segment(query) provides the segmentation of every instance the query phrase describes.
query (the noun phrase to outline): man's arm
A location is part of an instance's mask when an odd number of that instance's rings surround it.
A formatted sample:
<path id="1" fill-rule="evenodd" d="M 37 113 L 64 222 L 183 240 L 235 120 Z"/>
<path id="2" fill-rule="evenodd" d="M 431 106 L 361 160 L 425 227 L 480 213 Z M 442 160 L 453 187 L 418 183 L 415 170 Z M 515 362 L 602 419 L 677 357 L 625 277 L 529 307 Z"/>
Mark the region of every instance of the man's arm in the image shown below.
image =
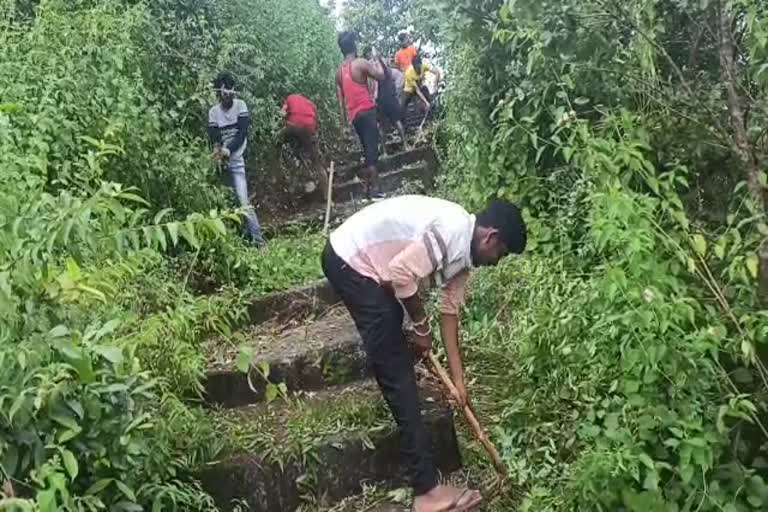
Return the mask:
<path id="1" fill-rule="evenodd" d="M 458 315 L 452 314 L 441 314 L 441 319 L 440 323 L 441 335 L 445 348 L 452 380 L 459 394 L 462 403 L 459 405 L 464 405 L 467 400 L 461 352 L 459 344 L 459 324 Z"/>
<path id="2" fill-rule="evenodd" d="M 410 244 L 390 261 L 389 266 L 392 287 L 397 298 L 401 300 L 413 324 L 414 330 L 414 341 L 422 352 L 427 353 L 431 350 L 432 334 L 422 301 L 418 294 L 418 281 L 432 273 L 435 269 L 433 258 L 427 248 L 424 240 L 419 240 Z"/>
<path id="3" fill-rule="evenodd" d="M 209 112 L 208 116 L 208 120 L 207 133 L 210 141 L 213 145 L 217 147 L 221 145 L 222 138 L 221 137 L 221 132 L 217 123 L 214 112 L 215 108 L 212 108 Z"/>
<path id="4" fill-rule="evenodd" d="M 209 139 L 214 146 L 221 146 L 221 134 L 220 130 L 218 126 L 214 124 L 209 124 L 207 128 L 207 132 Z"/>
<path id="5" fill-rule="evenodd" d="M 340 81 L 339 74 L 337 73 L 336 81 L 337 89 L 337 97 L 340 115 L 341 121 L 346 123 L 346 119 L 344 107 L 344 97 L 343 92 Z"/>
<path id="6" fill-rule="evenodd" d="M 365 73 L 369 76 L 373 78 L 378 81 L 385 79 L 385 74 L 383 69 L 380 69 L 378 65 L 373 63 L 369 61 L 365 61 L 364 68 Z"/>
<path id="7" fill-rule="evenodd" d="M 249 128 L 249 114 L 246 112 L 238 116 L 237 123 L 237 134 L 226 146 L 230 153 L 233 153 L 239 149 L 246 140 Z"/>
<path id="8" fill-rule="evenodd" d="M 418 83 L 415 90 L 417 95 L 425 105 L 427 109 L 428 111 L 431 107 L 429 102 L 423 94 L 421 90 L 421 86 Z"/>
<path id="9" fill-rule="evenodd" d="M 469 274 L 468 269 L 464 269 L 448 281 L 443 290 L 443 299 L 440 307 L 441 315 L 441 335 L 445 348 L 452 380 L 459 394 L 461 405 L 466 404 L 468 399 L 465 382 L 462 359 L 459 341 L 459 310 L 464 299 L 466 284 Z"/>

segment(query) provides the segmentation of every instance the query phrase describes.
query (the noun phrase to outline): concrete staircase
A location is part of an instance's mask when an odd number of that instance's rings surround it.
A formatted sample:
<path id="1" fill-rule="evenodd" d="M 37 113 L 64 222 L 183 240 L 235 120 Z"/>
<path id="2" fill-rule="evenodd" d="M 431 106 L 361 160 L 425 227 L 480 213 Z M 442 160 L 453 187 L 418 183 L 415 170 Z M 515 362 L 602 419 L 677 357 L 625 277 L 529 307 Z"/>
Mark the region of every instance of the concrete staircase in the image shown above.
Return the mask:
<path id="1" fill-rule="evenodd" d="M 242 346 L 225 340 L 211 340 L 206 347 L 209 355 L 204 395 L 214 422 L 227 448 L 217 463 L 207 468 L 199 475 L 204 486 L 223 510 L 232 510 L 237 502 L 255 512 L 284 512 L 296 510 L 303 502 L 318 507 L 329 504 L 360 492 L 364 483 L 400 486 L 406 484 L 399 449 L 398 433 L 376 384 L 371 378 L 358 334 L 345 309 L 338 305 L 326 282 L 319 282 L 314 286 L 265 297 L 253 303 L 253 323 L 237 335 L 253 352 L 254 365 L 247 374 L 238 370 L 236 361 Z M 436 381 L 423 375 L 419 383 L 424 418 L 430 432 L 437 463 L 442 472 L 449 473 L 461 466 L 451 407 Z M 289 396 L 265 403 L 267 381 L 257 368 L 264 362 L 268 365 L 267 380 L 284 384 Z M 285 328 L 278 307 L 298 298 L 289 327 Z"/>
<path id="2" fill-rule="evenodd" d="M 434 186 L 435 178 L 439 171 L 439 161 L 432 147 L 423 146 L 406 152 L 394 153 L 386 157 L 380 158 L 378 165 L 378 187 L 389 196 L 395 196 L 404 193 L 425 193 Z M 345 164 L 335 170 L 331 215 L 331 224 L 335 225 L 369 203 L 364 198 L 364 191 L 362 185 L 356 177 L 356 173 L 363 165 L 361 161 L 347 157 Z M 321 228 L 324 220 L 326 206 L 323 195 L 319 190 L 308 197 L 302 209 L 282 218 L 267 220 L 264 227 L 267 234 L 271 236 L 292 231 L 304 231 Z"/>
<path id="3" fill-rule="evenodd" d="M 399 434 L 369 369 L 356 328 L 326 280 L 305 287 L 255 298 L 249 309 L 250 324 L 225 339 L 211 339 L 206 343 L 207 369 L 204 384 L 204 400 L 225 448 L 219 459 L 199 473 L 200 480 L 222 510 L 249 510 L 253 512 L 289 512 L 297 510 L 318 510 L 360 493 L 366 484 L 397 487 L 407 485 L 404 468 L 399 454 Z M 421 372 L 418 382 L 423 416 L 431 435 L 432 449 L 441 472 L 447 474 L 461 468 L 453 412 L 445 394 L 435 379 Z M 438 169 L 438 160 L 430 148 L 420 148 L 407 152 L 396 153 L 381 160 L 380 179 L 393 195 L 416 178 L 422 188 L 431 186 Z M 334 219 L 339 222 L 366 204 L 358 198 L 362 191 L 352 177 L 360 164 L 354 161 L 338 169 L 334 198 Z M 271 225 L 272 233 L 298 226 L 304 229 L 318 228 L 323 219 L 324 205 L 312 205 L 279 225 Z M 266 399 L 279 383 L 287 394 L 267 403 Z M 244 352 L 252 353 L 251 366 L 244 372 L 241 358 Z M 380 512 L 403 510 L 401 505 L 378 504 Z"/>

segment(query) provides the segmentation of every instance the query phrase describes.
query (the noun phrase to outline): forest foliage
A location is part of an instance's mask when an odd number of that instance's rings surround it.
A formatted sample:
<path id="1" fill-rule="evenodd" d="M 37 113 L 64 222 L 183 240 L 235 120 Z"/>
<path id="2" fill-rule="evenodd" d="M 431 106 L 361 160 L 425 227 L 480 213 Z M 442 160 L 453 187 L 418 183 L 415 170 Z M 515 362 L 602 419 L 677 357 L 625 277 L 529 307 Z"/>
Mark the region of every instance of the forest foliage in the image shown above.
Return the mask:
<path id="1" fill-rule="evenodd" d="M 507 493 L 504 510 L 747 511 L 768 507 L 767 339 L 768 227 L 765 216 L 768 12 L 758 0 L 581 0 L 396 1 L 386 13 L 375 1 L 351 0 L 343 21 L 386 54 L 401 29 L 420 34 L 438 51 L 447 76 L 444 116 L 437 139 L 444 170 L 441 193 L 474 208 L 496 194 L 524 205 L 531 237 L 528 256 L 479 275 L 463 321 L 473 397 L 490 424 L 519 493 Z M 223 67 L 234 72 L 253 116 L 248 160 L 257 167 L 270 160 L 282 96 L 299 90 L 317 102 L 325 136 L 335 137 L 333 74 L 339 58 L 332 19 L 314 0 L 38 0 L 0 0 L 0 353 L 0 508 L 15 510 L 212 510 L 215 506 L 190 475 L 214 455 L 220 443 L 203 413 L 188 400 L 198 389 L 204 365 L 199 342 L 213 332 L 227 337 L 241 322 L 250 296 L 318 278 L 319 235 L 278 241 L 264 254 L 244 247 L 235 236 L 237 220 L 210 164 L 204 130 L 212 77 Z"/>
<path id="2" fill-rule="evenodd" d="M 445 12 L 441 36 L 449 81 L 440 143 L 451 173 L 445 185 L 450 195 L 478 205 L 495 194 L 522 202 L 529 216 L 532 245 L 529 259 L 480 278 L 467 316 L 468 346 L 480 376 L 478 386 L 494 398 L 488 405 L 516 484 L 525 490 L 521 510 L 732 511 L 760 510 L 768 506 L 765 347 L 768 324 L 765 298 L 766 178 L 766 6 L 758 1 L 635 0 L 630 2 L 491 0 L 480 2 L 438 2 Z M 497 374 L 500 361 L 515 369 L 507 376 Z"/>
<path id="3" fill-rule="evenodd" d="M 193 401 L 203 369 L 200 341 L 214 333 L 228 335 L 242 320 L 249 296 L 318 276 L 312 251 L 276 279 L 268 279 L 286 253 L 296 253 L 291 241 L 277 241 L 275 251 L 260 254 L 237 239 L 238 221 L 211 165 L 205 133 L 208 106 L 214 101 L 210 83 L 217 72 L 227 68 L 238 78 L 240 95 L 249 103 L 252 120 L 249 161 L 263 164 L 274 150 L 274 136 L 283 95 L 299 90 L 316 100 L 322 122 L 332 133 L 333 71 L 337 61 L 333 27 L 327 12 L 314 1 L 268 1 L 164 0 L 149 2 L 126 0 L 1 0 L 0 9 L 0 277 L 0 508 L 10 510 L 211 510 L 216 507 L 189 475 L 214 456 L 220 442 Z"/>

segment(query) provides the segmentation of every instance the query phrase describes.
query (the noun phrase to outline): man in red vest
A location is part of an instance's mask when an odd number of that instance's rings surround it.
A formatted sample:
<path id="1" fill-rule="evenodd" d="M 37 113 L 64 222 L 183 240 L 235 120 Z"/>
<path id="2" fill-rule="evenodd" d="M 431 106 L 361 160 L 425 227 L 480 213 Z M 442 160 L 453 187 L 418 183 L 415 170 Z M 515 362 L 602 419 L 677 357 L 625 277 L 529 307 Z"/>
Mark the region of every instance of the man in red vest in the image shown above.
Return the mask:
<path id="1" fill-rule="evenodd" d="M 363 58 L 357 58 L 356 33 L 348 31 L 339 34 L 338 43 L 344 58 L 336 77 L 337 91 L 340 114 L 343 120 L 345 105 L 347 113 L 346 120 L 354 126 L 360 140 L 364 152 L 365 163 L 358 176 L 365 186 L 367 198 L 380 195 L 372 191 L 377 173 L 376 166 L 378 159 L 378 142 L 379 134 L 376 109 L 368 85 L 369 78 L 377 81 L 385 79 L 384 72 L 370 61 Z"/>

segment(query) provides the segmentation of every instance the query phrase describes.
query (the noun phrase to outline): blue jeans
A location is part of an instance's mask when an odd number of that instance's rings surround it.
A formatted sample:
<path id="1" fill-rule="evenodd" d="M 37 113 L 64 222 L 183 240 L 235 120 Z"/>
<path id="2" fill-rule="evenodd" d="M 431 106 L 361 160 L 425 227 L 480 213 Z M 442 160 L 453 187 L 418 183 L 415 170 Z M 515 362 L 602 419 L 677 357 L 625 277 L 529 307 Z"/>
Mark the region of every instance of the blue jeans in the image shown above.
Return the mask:
<path id="1" fill-rule="evenodd" d="M 237 200 L 239 206 L 248 208 L 245 214 L 245 229 L 250 240 L 258 245 L 264 245 L 265 241 L 263 237 L 259 221 L 255 211 L 250 203 L 248 195 L 245 167 L 230 167 L 226 172 L 229 184 L 233 191 Z"/>

